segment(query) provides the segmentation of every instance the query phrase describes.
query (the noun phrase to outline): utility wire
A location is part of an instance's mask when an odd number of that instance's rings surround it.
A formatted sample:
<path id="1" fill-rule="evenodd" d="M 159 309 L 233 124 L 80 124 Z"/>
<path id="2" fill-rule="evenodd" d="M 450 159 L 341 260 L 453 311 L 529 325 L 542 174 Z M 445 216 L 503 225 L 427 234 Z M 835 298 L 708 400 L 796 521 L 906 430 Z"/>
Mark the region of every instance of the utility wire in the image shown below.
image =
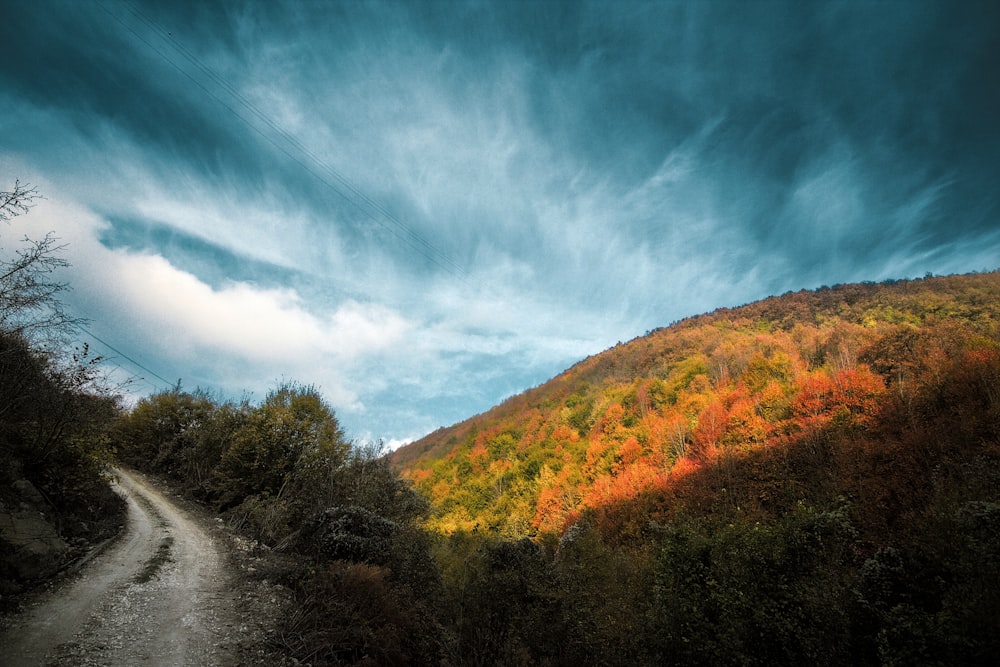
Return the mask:
<path id="1" fill-rule="evenodd" d="M 118 355 L 142 370 L 163 382 L 168 387 L 176 386 L 175 383 L 172 383 L 139 362 L 125 354 L 110 344 L 93 333 L 89 329 L 78 323 L 73 325 L 86 334 Z"/>
<path id="2" fill-rule="evenodd" d="M 261 137 L 373 221 L 387 230 L 438 267 L 450 273 L 467 285 L 468 273 L 448 256 L 400 220 L 384 207 L 363 192 L 348 179 L 309 149 L 243 95 L 226 80 L 205 64 L 158 24 L 130 3 L 122 2 L 130 12 L 208 78 L 234 98 L 241 106 L 305 157 L 312 166 L 259 129 L 255 124 L 199 81 L 102 4 L 103 10 L 151 50 L 208 95 L 228 110 Z M 326 174 L 329 178 L 318 172 L 314 166 Z"/>

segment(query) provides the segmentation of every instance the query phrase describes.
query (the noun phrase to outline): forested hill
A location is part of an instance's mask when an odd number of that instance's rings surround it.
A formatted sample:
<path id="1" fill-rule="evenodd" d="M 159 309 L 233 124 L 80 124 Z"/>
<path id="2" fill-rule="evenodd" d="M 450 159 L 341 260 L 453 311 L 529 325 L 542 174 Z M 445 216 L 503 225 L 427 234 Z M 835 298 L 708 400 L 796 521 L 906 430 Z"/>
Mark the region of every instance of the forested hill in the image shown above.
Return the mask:
<path id="1" fill-rule="evenodd" d="M 778 516 L 795 502 L 842 495 L 879 503 L 880 510 L 892 511 L 875 487 L 897 491 L 890 480 L 877 480 L 890 468 L 852 470 L 843 457 L 909 458 L 911 441 L 959 421 L 967 429 L 946 439 L 966 438 L 955 447 L 996 442 L 1000 356 L 1000 272 L 844 285 L 792 293 L 687 319 L 583 360 L 555 378 L 459 424 L 439 430 L 393 453 L 393 461 L 435 505 L 431 527 L 444 532 L 483 529 L 508 538 L 563 530 L 584 512 L 615 513 L 616 530 L 665 512 L 681 497 L 685 506 L 727 503 L 745 513 Z M 875 440 L 885 449 L 872 455 Z M 800 451 L 815 452 L 809 461 Z"/>

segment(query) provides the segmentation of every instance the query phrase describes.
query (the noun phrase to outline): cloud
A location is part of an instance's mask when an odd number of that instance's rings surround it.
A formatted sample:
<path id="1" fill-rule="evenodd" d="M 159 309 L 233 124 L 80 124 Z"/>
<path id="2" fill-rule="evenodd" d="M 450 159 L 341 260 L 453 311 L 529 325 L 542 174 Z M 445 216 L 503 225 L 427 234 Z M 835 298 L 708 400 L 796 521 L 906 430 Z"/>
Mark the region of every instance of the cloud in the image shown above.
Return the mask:
<path id="1" fill-rule="evenodd" d="M 1000 12 L 973 3 L 954 10 L 919 2 L 904 12 L 892 5 L 832 5 L 816 12 L 793 4 L 559 4 L 241 3 L 230 5 L 132 3 L 148 21 L 121 7 L 109 7 L 125 24 L 86 4 L 22 3 L 10 9 L 11 38 L 0 44 L 0 169 L 37 182 L 50 200 L 29 218 L 70 242 L 74 304 L 113 342 L 163 375 L 240 392 L 291 378 L 322 385 L 355 431 L 405 438 L 488 407 L 502 397 L 549 378 L 580 358 L 681 317 L 806 286 L 993 267 L 998 250 L 996 174 L 1000 104 L 992 79 Z"/>
<path id="2" fill-rule="evenodd" d="M 238 282 L 217 290 L 169 264 L 163 257 L 131 254 L 119 251 L 107 259 L 114 263 L 118 287 L 103 286 L 103 295 L 115 297 L 120 309 L 142 325 L 144 339 L 159 347 L 151 351 L 178 362 L 193 363 L 206 356 L 237 359 L 242 363 L 323 385 L 337 397 L 338 406 L 357 411 L 364 407 L 356 397 L 368 389 L 364 384 L 352 386 L 360 367 L 405 337 L 411 325 L 402 316 L 383 306 L 346 300 L 331 312 L 310 313 L 299 295 L 290 289 L 262 289 Z"/>
<path id="3" fill-rule="evenodd" d="M 67 253 L 73 265 L 69 277 L 74 289 L 71 299 L 85 311 L 79 314 L 96 320 L 93 327 L 118 340 L 131 337 L 143 341 L 144 355 L 161 357 L 166 365 L 191 364 L 207 357 L 237 360 L 282 374 L 293 373 L 305 379 L 308 371 L 322 370 L 323 380 L 337 385 L 329 388 L 344 396 L 355 396 L 356 390 L 346 391 L 336 379 L 337 371 L 349 376 L 370 357 L 383 352 L 406 337 L 411 325 L 404 317 L 384 305 L 345 300 L 330 310 L 310 310 L 298 293 L 289 288 L 264 288 L 236 281 L 217 289 L 173 265 L 160 255 L 107 248 L 97 240 L 107 223 L 94 213 L 76 204 L 49 198 L 23 219 L 27 234 L 37 236 L 51 229 L 68 244 Z M 361 405 L 352 399 L 347 406 L 356 409 Z M 42 179 L 40 190 L 52 187 Z M 278 376 L 261 379 L 270 382 Z"/>
<path id="4" fill-rule="evenodd" d="M 74 306 L 78 313 L 93 320 L 89 328 L 125 354 L 166 377 L 184 376 L 187 385 L 206 384 L 237 396 L 245 389 L 261 394 L 276 381 L 291 379 L 318 384 L 351 425 L 362 424 L 350 415 L 367 415 L 376 428 L 408 428 L 392 412 L 406 413 L 405 405 L 457 400 L 449 413 L 459 419 L 473 397 L 484 407 L 498 399 L 497 393 L 512 393 L 540 372 L 552 374 L 594 350 L 603 324 L 596 320 L 578 333 L 551 333 L 559 308 L 505 286 L 483 292 L 477 300 L 467 301 L 462 289 L 427 294 L 407 312 L 373 301 L 342 299 L 328 306 L 307 302 L 294 288 L 268 288 L 237 280 L 213 286 L 154 252 L 106 247 L 99 240 L 109 227 L 107 220 L 79 203 L 53 196 L 25 218 L 33 235 L 52 228 L 68 243 Z M 400 405 L 392 411 L 377 402 L 389 396 Z M 36 178 L 42 191 L 57 191 L 55 184 Z M 439 425 L 422 416 L 411 418 L 432 428 Z"/>

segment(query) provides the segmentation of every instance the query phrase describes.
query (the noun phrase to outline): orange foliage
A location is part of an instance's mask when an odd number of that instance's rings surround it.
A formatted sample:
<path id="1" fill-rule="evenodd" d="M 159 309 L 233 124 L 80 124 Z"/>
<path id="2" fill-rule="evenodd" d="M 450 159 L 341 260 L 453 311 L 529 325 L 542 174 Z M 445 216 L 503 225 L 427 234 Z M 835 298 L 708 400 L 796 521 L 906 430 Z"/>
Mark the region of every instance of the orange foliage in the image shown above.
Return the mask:
<path id="1" fill-rule="evenodd" d="M 864 364 L 853 368 L 849 368 L 839 371 L 833 379 L 834 385 L 833 399 L 835 403 L 847 408 L 857 424 L 868 425 L 878 412 L 881 398 L 886 389 L 884 381 L 876 375 Z"/>
<path id="2" fill-rule="evenodd" d="M 408 470 L 404 472 L 416 485 L 432 476 L 432 471 L 428 469 L 417 469 L 413 470 Z"/>
<path id="3" fill-rule="evenodd" d="M 925 491 L 915 488 L 929 472 L 927 460 L 946 455 L 943 442 L 957 449 L 992 442 L 1000 425 L 1000 273 L 877 285 L 849 285 L 792 294 L 689 319 L 584 360 L 549 383 L 514 397 L 484 414 L 430 435 L 393 456 L 424 489 L 460 498 L 482 498 L 476 490 L 491 486 L 490 474 L 505 476 L 503 488 L 516 488 L 534 512 L 533 529 L 554 532 L 584 509 L 643 502 L 656 513 L 675 501 L 697 507 L 766 514 L 814 494 L 841 492 L 887 515 Z M 481 509 L 455 508 L 454 512 L 489 512 L 494 504 Z"/>
<path id="4" fill-rule="evenodd" d="M 702 469 L 702 463 L 691 457 L 685 456 L 677 460 L 670 472 L 670 478 L 675 479 L 683 477 Z"/>
<path id="5" fill-rule="evenodd" d="M 609 406 L 604 414 L 595 427 L 596 434 L 606 440 L 620 440 L 626 437 L 626 431 L 622 424 L 625 413 L 623 406 L 619 403 L 614 403 Z"/>
<path id="6" fill-rule="evenodd" d="M 489 456 L 486 446 L 482 442 L 478 440 L 468 455 L 468 460 L 473 464 L 474 468 L 477 472 L 482 473 L 488 464 Z"/>
<path id="7" fill-rule="evenodd" d="M 637 439 L 633 437 L 629 437 L 619 450 L 618 456 L 620 465 L 626 467 L 635 464 L 642 454 L 642 448 Z"/>
<path id="8" fill-rule="evenodd" d="M 572 443 L 579 441 L 579 435 L 576 430 L 564 425 L 559 425 L 554 428 L 551 436 L 554 441 Z"/>
<path id="9" fill-rule="evenodd" d="M 727 425 L 723 440 L 727 446 L 742 448 L 755 447 L 765 444 L 768 428 L 767 422 L 758 414 L 755 402 L 748 398 L 740 398 L 734 402 L 729 410 Z"/>
<path id="10" fill-rule="evenodd" d="M 533 529 L 544 532 L 557 532 L 564 523 L 567 512 L 561 487 L 555 486 L 544 489 L 539 493 L 535 516 L 532 522 Z"/>
<path id="11" fill-rule="evenodd" d="M 665 479 L 662 470 L 644 461 L 639 461 L 625 468 L 617 475 L 604 475 L 594 481 L 583 498 L 583 505 L 589 507 L 598 507 L 606 504 L 628 500 L 635 498 L 642 492 L 661 483 Z"/>
<path id="12" fill-rule="evenodd" d="M 720 443 L 725 433 L 728 420 L 728 414 L 723 404 L 717 400 L 707 406 L 700 414 L 693 432 L 693 439 L 690 456 L 703 460 L 708 457 L 713 449 Z"/>

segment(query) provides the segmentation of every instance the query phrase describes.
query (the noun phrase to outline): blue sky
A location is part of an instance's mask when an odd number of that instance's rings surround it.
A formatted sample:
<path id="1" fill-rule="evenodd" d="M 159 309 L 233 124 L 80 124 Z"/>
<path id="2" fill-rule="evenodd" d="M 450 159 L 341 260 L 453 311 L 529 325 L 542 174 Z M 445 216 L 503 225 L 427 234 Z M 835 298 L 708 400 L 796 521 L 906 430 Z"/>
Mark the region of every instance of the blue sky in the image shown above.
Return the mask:
<path id="1" fill-rule="evenodd" d="M 0 34 L 0 186 L 8 190 L 15 178 L 36 185 L 47 198 L 1 234 L 3 240 L 53 231 L 67 243 L 69 308 L 85 319 L 113 374 L 136 376 L 129 391 L 137 397 L 175 382 L 258 399 L 281 380 L 315 384 L 324 392 L 351 437 L 406 441 L 465 418 L 550 378 L 582 358 L 689 315 L 824 284 L 996 269 L 1000 264 L 1000 5 L 994 2 L 263 2 L 190 2 L 4 0 Z"/>

